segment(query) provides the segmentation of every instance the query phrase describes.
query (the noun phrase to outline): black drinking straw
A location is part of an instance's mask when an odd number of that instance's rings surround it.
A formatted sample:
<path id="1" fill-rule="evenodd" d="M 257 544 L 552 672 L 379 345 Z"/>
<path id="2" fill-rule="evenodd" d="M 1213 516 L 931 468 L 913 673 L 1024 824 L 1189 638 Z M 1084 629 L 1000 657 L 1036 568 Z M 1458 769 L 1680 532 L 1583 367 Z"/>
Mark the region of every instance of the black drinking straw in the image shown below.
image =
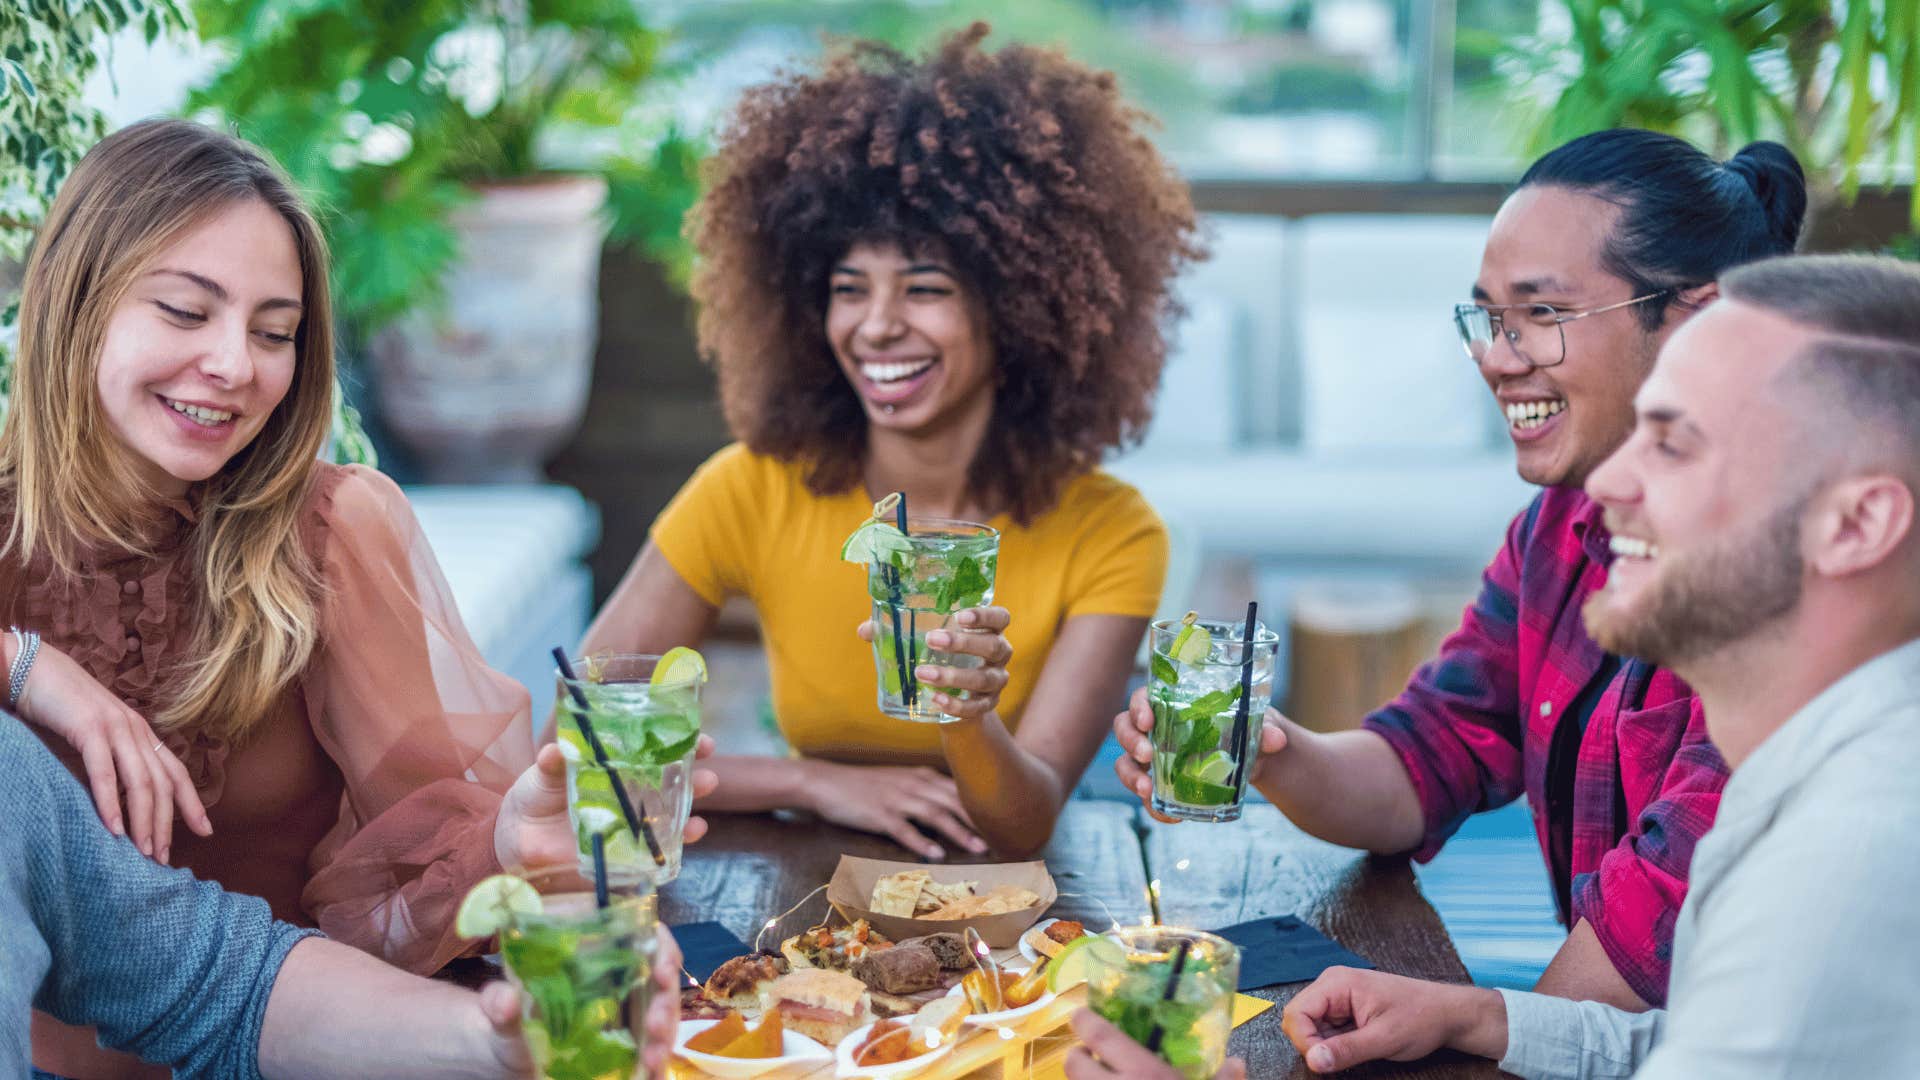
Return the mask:
<path id="1" fill-rule="evenodd" d="M 1175 996 L 1191 944 L 1190 940 L 1183 939 L 1177 945 L 1170 973 L 1162 997 L 1163 1002 L 1171 1002 Z M 1158 1054 L 1165 1035 L 1164 1026 L 1156 1020 L 1144 1047 L 1150 1052 Z"/>
<path id="2" fill-rule="evenodd" d="M 885 568 L 890 594 L 890 611 L 896 662 L 899 673 L 903 701 L 910 709 L 917 701 L 917 689 L 908 660 L 907 647 L 904 643 L 899 608 L 902 602 L 901 585 L 898 569 L 890 561 Z M 906 494 L 902 491 L 896 504 L 896 517 L 899 530 L 904 535 L 910 535 L 907 523 Z M 905 640 L 910 644 L 913 639 L 909 636 Z"/>
<path id="3" fill-rule="evenodd" d="M 552 649 L 552 654 L 578 709 L 575 718 L 582 733 L 586 738 L 598 764 L 605 770 L 621 810 L 632 833 L 644 839 L 657 866 L 666 866 L 666 857 L 649 826 L 639 817 L 631 803 L 622 781 L 610 762 L 608 755 L 588 719 L 589 705 L 563 649 L 557 646 Z"/>
<path id="4" fill-rule="evenodd" d="M 596 906 L 601 909 L 608 908 L 610 901 L 607 869 L 603 834 L 596 833 L 591 836 L 591 847 L 595 878 L 594 882 Z"/>
<path id="5" fill-rule="evenodd" d="M 1246 761 L 1250 755 L 1246 746 L 1251 686 L 1254 658 L 1253 648 L 1256 630 L 1257 602 L 1249 602 L 1243 640 L 1243 657 L 1240 693 L 1233 732 L 1232 745 L 1235 749 L 1235 766 L 1230 785 L 1238 791 Z"/>

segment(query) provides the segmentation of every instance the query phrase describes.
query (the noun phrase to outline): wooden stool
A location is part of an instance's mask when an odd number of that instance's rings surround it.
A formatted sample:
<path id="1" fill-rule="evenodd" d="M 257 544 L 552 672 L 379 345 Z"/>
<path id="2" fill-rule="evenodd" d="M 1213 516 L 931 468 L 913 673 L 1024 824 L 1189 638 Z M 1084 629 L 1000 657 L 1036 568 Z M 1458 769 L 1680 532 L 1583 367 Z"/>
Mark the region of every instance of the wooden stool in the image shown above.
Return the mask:
<path id="1" fill-rule="evenodd" d="M 1419 598 L 1410 586 L 1391 583 L 1313 583 L 1297 588 L 1291 601 L 1287 716 L 1311 730 L 1328 731 L 1357 727 L 1364 716 L 1398 694 L 1427 651 L 1429 635 L 1424 626 Z"/>

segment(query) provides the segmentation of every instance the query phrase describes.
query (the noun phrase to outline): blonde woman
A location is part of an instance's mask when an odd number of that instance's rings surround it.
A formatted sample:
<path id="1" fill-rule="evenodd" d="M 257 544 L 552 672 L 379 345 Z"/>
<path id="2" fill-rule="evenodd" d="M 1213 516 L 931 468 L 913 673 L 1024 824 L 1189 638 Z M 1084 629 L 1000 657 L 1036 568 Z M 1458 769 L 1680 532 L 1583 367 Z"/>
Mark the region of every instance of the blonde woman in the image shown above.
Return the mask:
<path id="1" fill-rule="evenodd" d="M 452 914 L 470 884 L 506 866 L 565 864 L 573 857 L 555 751 L 532 761 L 527 690 L 483 664 L 401 491 L 376 471 L 319 464 L 334 383 L 325 246 L 311 216 L 255 149 L 186 121 L 154 121 L 123 130 L 96 146 L 62 188 L 26 268 L 12 405 L 0 441 L 0 609 L 9 710 L 18 713 L 90 788 L 103 819 L 151 857 L 268 901 L 275 917 L 309 926 L 415 972 L 432 972 L 469 947 L 452 932 Z M 35 1014 L 33 1059 L 40 1070 L 73 1078 L 166 1074 L 96 1047 L 92 1033 Z"/>

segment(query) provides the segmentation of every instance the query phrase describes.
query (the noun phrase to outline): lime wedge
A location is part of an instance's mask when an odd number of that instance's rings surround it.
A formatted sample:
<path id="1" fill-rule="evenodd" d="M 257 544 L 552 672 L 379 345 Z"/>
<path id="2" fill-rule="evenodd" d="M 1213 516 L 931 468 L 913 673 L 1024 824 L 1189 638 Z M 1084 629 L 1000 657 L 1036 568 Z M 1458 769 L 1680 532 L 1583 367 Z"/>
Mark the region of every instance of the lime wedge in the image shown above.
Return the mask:
<path id="1" fill-rule="evenodd" d="M 869 521 L 854 531 L 843 544 L 842 557 L 845 561 L 863 564 L 887 561 L 891 553 L 912 551 L 911 542 L 894 524 L 880 521 Z"/>
<path id="2" fill-rule="evenodd" d="M 588 836 L 609 834 L 620 822 L 620 814 L 603 806 L 587 805 L 577 805 L 574 810 L 579 826 Z"/>
<path id="3" fill-rule="evenodd" d="M 688 647 L 676 646 L 663 655 L 654 668 L 649 684 L 654 687 L 686 683 L 705 683 L 708 677 L 705 661 L 700 652 Z"/>
<path id="4" fill-rule="evenodd" d="M 1058 993 L 1087 982 L 1089 974 L 1088 964 L 1094 960 L 1116 966 L 1125 963 L 1125 952 L 1118 943 L 1104 936 L 1090 935 L 1069 942 L 1053 960 L 1048 968 L 1047 977 L 1049 990 Z"/>
<path id="5" fill-rule="evenodd" d="M 494 936 L 524 917 L 541 914 L 544 905 L 539 893 L 526 881 L 511 874 L 496 874 L 476 884 L 461 903 L 456 915 L 455 930 L 460 937 L 468 939 L 482 939 Z"/>
<path id="6" fill-rule="evenodd" d="M 1204 627 L 1196 625 L 1191 628 L 1191 632 L 1173 653 L 1173 658 L 1184 663 L 1197 664 L 1207 660 L 1211 652 L 1212 640 L 1210 632 Z"/>
<path id="7" fill-rule="evenodd" d="M 1190 770 L 1189 775 L 1195 780 L 1209 784 L 1223 784 L 1231 774 L 1233 769 L 1233 762 L 1225 752 L 1216 750 L 1198 763 Z"/>

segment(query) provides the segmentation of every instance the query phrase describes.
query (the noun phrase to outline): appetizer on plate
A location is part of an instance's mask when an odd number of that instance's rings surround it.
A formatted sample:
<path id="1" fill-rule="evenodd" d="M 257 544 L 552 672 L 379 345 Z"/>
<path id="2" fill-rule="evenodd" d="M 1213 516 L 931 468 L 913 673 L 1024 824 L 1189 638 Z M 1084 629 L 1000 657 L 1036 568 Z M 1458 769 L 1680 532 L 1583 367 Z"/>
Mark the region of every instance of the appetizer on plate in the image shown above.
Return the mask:
<path id="1" fill-rule="evenodd" d="M 688 1039 L 683 1045 L 684 1049 L 713 1056 L 760 1059 L 780 1056 L 784 1041 L 784 1025 L 780 1009 L 776 1007 L 764 1013 L 758 1026 L 750 1030 L 739 1012 L 731 1013 L 714 1025 Z"/>
<path id="2" fill-rule="evenodd" d="M 683 1021 L 698 1020 L 720 1020 L 731 1014 L 732 1009 L 708 998 L 703 988 L 698 986 L 690 986 L 682 989 L 680 1015 Z"/>
<path id="3" fill-rule="evenodd" d="M 788 972 L 788 962 L 779 954 L 763 951 L 728 960 L 715 970 L 704 985 L 705 998 L 728 1009 L 752 1011 L 758 1008 L 760 987 Z"/>
<path id="4" fill-rule="evenodd" d="M 835 1045 L 848 1034 L 872 1019 L 867 989 L 859 980 L 847 974 L 815 968 L 805 968 L 792 971 L 763 985 L 760 990 L 760 1001 L 763 1012 L 779 1008 L 787 1028 L 827 1045 Z"/>
<path id="5" fill-rule="evenodd" d="M 1055 919 L 1045 921 L 1028 930 L 1021 940 L 1022 952 L 1032 959 L 1043 957 L 1050 959 L 1056 958 L 1069 942 L 1088 934 L 1083 924 L 1076 921 Z"/>
<path id="6" fill-rule="evenodd" d="M 862 919 L 841 927 L 816 926 L 783 942 L 780 950 L 793 969 L 814 968 L 838 972 L 847 972 L 854 962 L 874 951 L 890 948 L 893 943 Z"/>
<path id="7" fill-rule="evenodd" d="M 768 1013 L 757 1028 L 749 1029 L 740 1014 L 734 1013 L 719 1022 L 686 1020 L 680 1023 L 677 1053 L 681 1059 L 694 1065 L 704 1074 L 737 1080 L 746 1080 L 793 1064 L 830 1058 L 833 1053 L 809 1038 L 784 1028 L 778 1009 Z"/>
<path id="8" fill-rule="evenodd" d="M 903 944 L 886 949 L 871 951 L 852 963 L 851 973 L 870 989 L 893 995 L 905 995 L 935 988 L 941 984 L 942 966 L 932 949 L 923 944 Z"/>
<path id="9" fill-rule="evenodd" d="M 910 1021 L 883 1020 L 854 1032 L 837 1047 L 838 1076 L 882 1080 L 914 1074 L 954 1047 L 965 1010 L 964 1001 L 956 998 L 948 998 L 928 1006 Z"/>
<path id="10" fill-rule="evenodd" d="M 972 969 L 974 965 L 973 955 L 961 934 L 948 932 L 941 932 L 901 941 L 900 945 L 916 944 L 924 946 L 932 951 L 943 972 L 952 972 Z"/>

